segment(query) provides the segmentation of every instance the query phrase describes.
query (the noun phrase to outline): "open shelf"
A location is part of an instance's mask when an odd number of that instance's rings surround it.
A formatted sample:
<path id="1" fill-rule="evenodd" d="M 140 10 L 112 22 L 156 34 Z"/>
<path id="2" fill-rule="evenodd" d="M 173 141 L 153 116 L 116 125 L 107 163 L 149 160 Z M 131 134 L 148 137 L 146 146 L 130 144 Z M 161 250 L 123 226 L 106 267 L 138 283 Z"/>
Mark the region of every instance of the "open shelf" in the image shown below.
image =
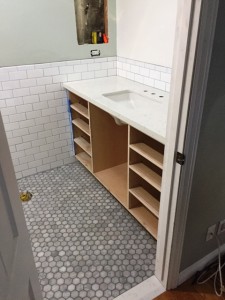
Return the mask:
<path id="1" fill-rule="evenodd" d="M 138 200 L 150 211 L 158 218 L 159 216 L 159 201 L 156 199 L 143 188 L 141 187 L 137 187 L 129 190 L 130 193 Z"/>
<path id="2" fill-rule="evenodd" d="M 147 182 L 151 185 L 156 189 L 159 191 L 161 191 L 161 177 L 156 173 L 142 163 L 137 163 L 139 164 L 130 165 L 129 168 L 141 177 Z"/>
<path id="3" fill-rule="evenodd" d="M 81 115 L 88 119 L 89 119 L 88 110 L 89 109 L 85 107 L 81 104 L 79 103 L 75 103 L 70 106 L 73 110 L 77 112 Z"/>
<path id="4" fill-rule="evenodd" d="M 143 206 L 139 207 L 137 207 L 130 209 L 129 210 L 129 211 L 144 227 L 155 239 L 157 239 L 158 223 L 158 219 L 150 212 Z"/>
<path id="5" fill-rule="evenodd" d="M 163 155 L 159 152 L 150 147 L 144 143 L 138 143 L 130 145 L 130 149 L 134 150 L 136 152 L 148 160 L 161 169 L 163 169 Z"/>
<path id="6" fill-rule="evenodd" d="M 82 152 L 78 154 L 77 153 L 76 158 L 90 171 L 92 171 L 91 157 L 86 153 L 84 152 Z"/>
<path id="7" fill-rule="evenodd" d="M 120 201 L 122 205 L 124 205 L 127 209 L 127 163 L 123 163 L 125 164 L 118 165 L 93 174 L 96 176 L 96 177 L 105 187 L 112 195 Z"/>
<path id="8" fill-rule="evenodd" d="M 90 133 L 89 124 L 86 123 L 86 122 L 79 118 L 75 119 L 71 122 L 80 129 L 89 136 L 90 136 Z"/>
<path id="9" fill-rule="evenodd" d="M 74 139 L 74 142 L 81 148 L 91 157 L 92 155 L 92 151 L 90 143 L 89 143 L 82 137 L 78 137 Z"/>

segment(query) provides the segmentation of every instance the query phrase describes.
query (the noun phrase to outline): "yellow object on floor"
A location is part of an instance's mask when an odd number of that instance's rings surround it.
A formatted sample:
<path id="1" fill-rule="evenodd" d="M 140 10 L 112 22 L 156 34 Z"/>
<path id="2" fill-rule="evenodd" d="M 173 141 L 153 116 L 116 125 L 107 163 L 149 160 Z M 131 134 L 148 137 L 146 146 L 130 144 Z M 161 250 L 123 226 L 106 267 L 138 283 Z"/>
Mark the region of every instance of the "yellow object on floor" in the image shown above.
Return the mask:
<path id="1" fill-rule="evenodd" d="M 28 191 L 20 193 L 20 197 L 21 201 L 26 202 L 30 200 L 31 200 L 32 196 L 32 194 Z"/>

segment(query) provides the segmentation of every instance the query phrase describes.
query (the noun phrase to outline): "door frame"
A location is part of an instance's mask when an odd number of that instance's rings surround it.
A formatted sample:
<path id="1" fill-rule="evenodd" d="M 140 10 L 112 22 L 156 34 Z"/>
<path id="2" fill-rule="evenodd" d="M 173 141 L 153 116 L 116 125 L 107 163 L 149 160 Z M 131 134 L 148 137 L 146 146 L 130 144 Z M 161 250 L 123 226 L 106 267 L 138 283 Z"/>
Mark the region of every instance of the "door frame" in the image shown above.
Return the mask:
<path id="1" fill-rule="evenodd" d="M 206 89 L 215 31 L 219 0 L 191 0 L 187 1 L 180 0 L 178 7 L 178 14 L 172 76 L 172 83 L 170 97 L 170 104 L 168 117 L 167 138 L 167 142 L 165 148 L 163 179 L 162 180 L 162 194 L 160 204 L 160 219 L 158 233 L 158 240 L 156 260 L 156 268 L 155 275 L 166 289 L 177 288 L 179 281 L 181 258 L 185 233 L 185 228 L 189 204 L 192 179 L 202 116 L 205 99 Z M 184 166 L 179 165 L 176 161 L 176 152 L 184 153 L 186 157 Z"/>

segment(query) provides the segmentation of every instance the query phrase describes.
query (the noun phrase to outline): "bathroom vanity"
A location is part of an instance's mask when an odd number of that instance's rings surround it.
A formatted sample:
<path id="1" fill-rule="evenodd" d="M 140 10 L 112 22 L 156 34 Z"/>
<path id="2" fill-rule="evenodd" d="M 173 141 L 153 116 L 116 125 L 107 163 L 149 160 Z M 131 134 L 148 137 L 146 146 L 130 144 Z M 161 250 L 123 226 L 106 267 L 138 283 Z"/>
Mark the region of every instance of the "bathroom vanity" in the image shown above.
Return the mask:
<path id="1" fill-rule="evenodd" d="M 168 103 L 168 93 L 119 77 L 115 76 L 106 78 L 66 83 L 63 85 L 67 90 L 70 101 L 71 115 L 75 152 L 76 157 L 103 185 L 150 233 L 157 240 L 157 232 L 160 202 L 161 182 L 163 170 L 163 163 Z"/>

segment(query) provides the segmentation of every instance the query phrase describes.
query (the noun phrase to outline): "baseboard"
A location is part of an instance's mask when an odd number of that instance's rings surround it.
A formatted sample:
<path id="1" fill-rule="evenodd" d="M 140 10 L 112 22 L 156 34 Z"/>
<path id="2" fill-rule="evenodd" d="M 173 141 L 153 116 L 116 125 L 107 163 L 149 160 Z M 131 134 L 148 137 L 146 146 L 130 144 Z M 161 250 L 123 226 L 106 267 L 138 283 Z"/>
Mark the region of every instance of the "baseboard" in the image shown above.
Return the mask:
<path id="1" fill-rule="evenodd" d="M 209 264 L 215 260 L 218 254 L 218 249 L 215 250 L 204 257 L 200 260 L 196 262 L 192 265 L 188 267 L 188 268 L 184 270 L 179 274 L 178 285 L 182 284 L 183 283 L 193 276 L 197 271 L 201 271 L 202 270 Z M 225 249 L 225 244 L 221 246 L 221 253 L 223 253 L 224 255 Z"/>

